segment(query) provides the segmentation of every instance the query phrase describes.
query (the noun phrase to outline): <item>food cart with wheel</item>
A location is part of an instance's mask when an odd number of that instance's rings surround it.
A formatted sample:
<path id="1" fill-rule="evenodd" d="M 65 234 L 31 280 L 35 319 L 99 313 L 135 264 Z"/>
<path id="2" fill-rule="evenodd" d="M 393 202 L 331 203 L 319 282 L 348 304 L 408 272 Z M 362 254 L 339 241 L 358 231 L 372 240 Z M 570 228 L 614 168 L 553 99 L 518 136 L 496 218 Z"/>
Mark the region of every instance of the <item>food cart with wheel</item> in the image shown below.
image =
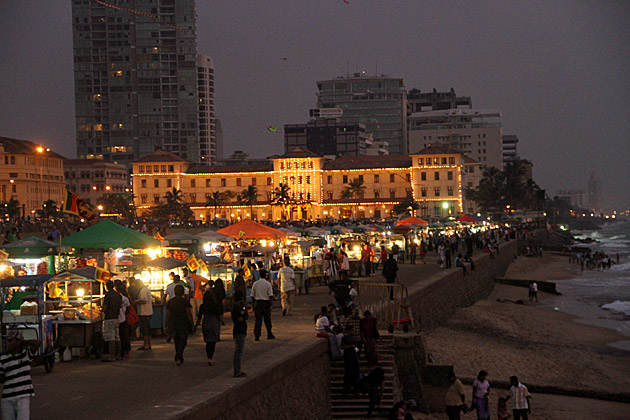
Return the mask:
<path id="1" fill-rule="evenodd" d="M 1 311 L 0 324 L 0 330 L 3 336 L 10 330 L 19 330 L 26 341 L 35 340 L 39 341 L 38 349 L 34 357 L 34 364 L 43 364 L 47 373 L 51 372 L 54 368 L 56 347 L 52 316 L 45 313 L 45 287 L 52 275 L 41 275 L 19 276 L 0 280 L 0 307 Z M 6 304 L 13 298 L 20 299 L 25 302 L 20 305 L 20 309 L 5 310 Z M 17 296 L 12 293 L 18 291 L 31 291 L 32 295 Z M 6 353 L 6 341 L 2 339 L 2 354 Z"/>
<path id="2" fill-rule="evenodd" d="M 93 350 L 96 356 L 100 356 L 100 342 L 95 336 L 102 333 L 102 323 L 101 306 L 104 293 L 104 282 L 97 280 L 98 271 L 96 267 L 89 266 L 62 272 L 50 278 L 48 282 L 48 297 L 44 300 L 46 313 L 53 315 L 53 321 L 57 329 L 57 342 L 60 347 L 79 348 L 84 350 L 84 356 L 88 357 Z"/>

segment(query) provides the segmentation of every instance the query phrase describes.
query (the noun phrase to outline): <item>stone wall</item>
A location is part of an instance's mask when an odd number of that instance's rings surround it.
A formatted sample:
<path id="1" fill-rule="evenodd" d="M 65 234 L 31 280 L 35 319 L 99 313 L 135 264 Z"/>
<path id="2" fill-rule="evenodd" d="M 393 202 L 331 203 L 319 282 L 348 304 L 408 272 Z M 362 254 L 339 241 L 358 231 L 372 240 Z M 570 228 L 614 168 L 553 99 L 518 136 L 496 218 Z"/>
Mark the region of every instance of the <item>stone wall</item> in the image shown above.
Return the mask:
<path id="1" fill-rule="evenodd" d="M 417 321 L 417 325 L 421 331 L 428 331 L 441 325 L 460 308 L 470 306 L 479 300 L 487 297 L 492 291 L 494 287 L 494 279 L 504 275 L 509 265 L 514 259 L 517 254 L 517 244 L 515 240 L 500 245 L 500 253 L 492 260 L 488 254 L 478 255 L 473 258 L 476 268 L 474 272 L 469 269 L 465 276 L 460 267 L 441 271 L 433 275 L 428 284 L 423 282 L 422 286 L 413 286 L 408 289 L 413 315 Z"/>
<path id="2" fill-rule="evenodd" d="M 316 420 L 328 420 L 332 418 L 329 392 L 330 384 L 330 363 L 328 353 L 328 345 L 326 340 L 315 340 L 310 336 L 305 339 L 299 338 L 278 348 L 278 354 L 287 354 L 286 357 L 263 355 L 256 358 L 255 369 L 250 365 L 247 378 L 233 378 L 227 374 L 217 380 L 213 377 L 212 388 L 205 384 L 197 385 L 158 406 L 152 407 L 136 419 L 169 420 L 217 419 L 226 420 L 266 420 L 270 419 L 289 420 L 304 418 Z"/>

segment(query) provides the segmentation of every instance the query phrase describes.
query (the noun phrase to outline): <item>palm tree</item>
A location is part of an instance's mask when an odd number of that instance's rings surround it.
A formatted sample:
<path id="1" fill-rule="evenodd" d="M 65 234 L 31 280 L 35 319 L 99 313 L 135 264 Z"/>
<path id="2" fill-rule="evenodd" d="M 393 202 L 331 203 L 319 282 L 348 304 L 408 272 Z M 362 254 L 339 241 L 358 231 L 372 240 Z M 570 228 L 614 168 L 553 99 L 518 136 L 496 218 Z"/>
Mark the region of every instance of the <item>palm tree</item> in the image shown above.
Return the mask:
<path id="1" fill-rule="evenodd" d="M 356 198 L 358 199 L 363 198 L 366 187 L 362 178 L 354 177 L 348 184 L 342 192 L 341 197 L 345 199 L 352 199 Z M 353 218 L 357 218 L 354 216 L 356 204 L 352 207 L 353 209 Z"/>
<path id="2" fill-rule="evenodd" d="M 286 214 L 287 206 L 291 203 L 290 188 L 287 184 L 281 183 L 276 187 L 273 193 L 273 199 L 272 204 L 282 206 L 283 215 L 283 219 L 287 220 L 286 219 Z"/>
<path id="3" fill-rule="evenodd" d="M 39 211 L 42 219 L 46 220 L 47 219 L 53 219 L 58 217 L 59 213 L 60 213 L 55 201 L 53 200 L 46 200 L 42 205 L 42 209 Z"/>
<path id="4" fill-rule="evenodd" d="M 168 191 L 164 197 L 169 205 L 176 204 L 183 202 L 183 192 L 173 186 L 172 191 Z"/>
<path id="5" fill-rule="evenodd" d="M 224 194 L 218 191 L 214 191 L 209 195 L 207 200 L 206 207 L 212 207 L 213 211 L 212 216 L 213 221 L 216 217 L 216 209 L 224 204 L 224 200 L 225 200 Z"/>
<path id="6" fill-rule="evenodd" d="M 1 205 L 4 209 L 4 211 L 9 220 L 15 221 L 19 217 L 20 213 L 20 205 L 19 201 L 12 197 L 11 197 L 8 202 L 2 203 Z"/>
<path id="7" fill-rule="evenodd" d="M 250 217 L 253 221 L 253 206 L 257 201 L 258 194 L 258 190 L 256 186 L 249 185 L 247 189 L 243 190 L 240 194 L 242 202 L 250 206 Z"/>

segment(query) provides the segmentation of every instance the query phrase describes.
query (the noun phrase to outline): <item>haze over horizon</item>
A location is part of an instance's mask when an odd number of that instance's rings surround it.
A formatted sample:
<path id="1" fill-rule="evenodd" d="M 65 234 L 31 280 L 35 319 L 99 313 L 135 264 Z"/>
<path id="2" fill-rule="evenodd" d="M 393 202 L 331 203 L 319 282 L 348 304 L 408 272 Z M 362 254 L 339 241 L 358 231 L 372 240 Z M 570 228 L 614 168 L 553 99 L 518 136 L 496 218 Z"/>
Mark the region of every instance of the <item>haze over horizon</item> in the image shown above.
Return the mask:
<path id="1" fill-rule="evenodd" d="M 630 136 L 627 124 L 630 119 L 630 24 L 630 3 L 619 1 L 600 3 L 577 1 L 533 2 L 395 2 L 326 0 L 245 2 L 215 0 L 211 2 L 197 2 L 198 53 L 211 56 L 215 65 L 216 113 L 223 126 L 225 155 L 240 149 L 257 158 L 283 152 L 283 134 L 267 132 L 266 126 L 305 122 L 316 101 L 316 81 L 345 75 L 348 70 L 383 74 L 403 78 L 408 89 L 448 91 L 452 87 L 459 96 L 471 96 L 475 108 L 502 110 L 503 134 L 517 134 L 519 155 L 534 162 L 534 180 L 552 196 L 559 189 L 585 189 L 592 168 L 604 183 L 604 204 L 618 208 L 630 208 Z M 40 142 L 69 157 L 75 156 L 74 83 L 72 48 L 71 1 L 32 0 L 27 2 L 4 1 L 0 5 L 2 41 L 0 45 L 0 135 Z"/>

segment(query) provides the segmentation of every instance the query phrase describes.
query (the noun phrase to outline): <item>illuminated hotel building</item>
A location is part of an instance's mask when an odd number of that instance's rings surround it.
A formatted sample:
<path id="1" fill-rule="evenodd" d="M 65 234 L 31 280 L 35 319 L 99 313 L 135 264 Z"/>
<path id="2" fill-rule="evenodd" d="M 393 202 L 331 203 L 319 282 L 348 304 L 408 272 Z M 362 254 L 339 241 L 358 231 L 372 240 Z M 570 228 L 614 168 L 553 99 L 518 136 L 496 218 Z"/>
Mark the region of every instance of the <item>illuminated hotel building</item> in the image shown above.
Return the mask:
<path id="1" fill-rule="evenodd" d="M 419 204 L 417 215 L 432 219 L 452 217 L 475 209 L 474 205 L 465 201 L 463 190 L 466 186 L 477 187 L 480 176 L 480 164 L 455 150 L 444 146 L 430 146 L 410 155 L 361 156 L 344 155 L 331 160 L 300 147 L 282 155 L 268 157 L 269 162 L 243 166 L 211 166 L 194 164 L 167 151 L 158 151 L 133 163 L 133 183 L 135 202 L 139 214 L 146 214 L 154 205 L 165 201 L 166 192 L 176 188 L 182 191 L 186 202 L 190 205 L 196 220 L 204 220 L 212 216 L 231 219 L 250 218 L 258 220 L 348 218 L 389 218 L 395 206 L 410 199 Z M 242 203 L 238 195 L 252 185 L 258 189 L 258 201 L 252 206 Z M 288 186 L 289 205 L 273 204 L 274 191 L 282 184 Z M 365 189 L 348 198 L 344 191 L 354 179 L 362 180 Z M 219 206 L 207 205 L 209 198 L 216 192 L 222 193 L 226 200 Z"/>
<path id="2" fill-rule="evenodd" d="M 0 137 L 0 203 L 6 203 L 12 199 L 19 201 L 21 210 L 20 215 L 25 218 L 35 216 L 35 212 L 42 209 L 42 204 L 49 200 L 55 201 L 57 206 L 61 206 L 65 190 L 63 161 L 64 157 L 46 148 L 31 141 Z"/>

